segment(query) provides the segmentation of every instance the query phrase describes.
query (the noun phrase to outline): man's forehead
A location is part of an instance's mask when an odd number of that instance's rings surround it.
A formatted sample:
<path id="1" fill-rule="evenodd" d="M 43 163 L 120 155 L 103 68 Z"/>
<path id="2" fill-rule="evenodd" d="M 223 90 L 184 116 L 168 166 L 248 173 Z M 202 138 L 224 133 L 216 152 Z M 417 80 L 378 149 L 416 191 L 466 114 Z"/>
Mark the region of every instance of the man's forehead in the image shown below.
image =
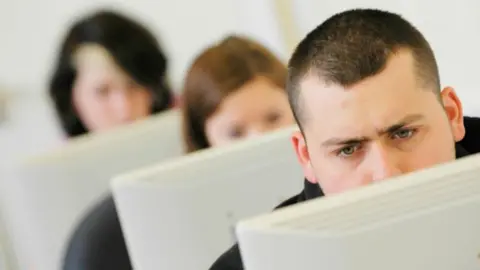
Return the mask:
<path id="1" fill-rule="evenodd" d="M 423 101 L 426 99 L 430 99 L 436 102 L 435 98 L 430 92 L 415 90 L 409 94 L 405 91 L 399 95 L 401 88 L 390 91 L 387 89 L 367 89 L 365 92 L 360 89 L 345 89 L 340 86 L 332 85 L 328 86 L 317 79 L 309 79 L 305 78 L 302 87 L 302 109 L 303 125 L 305 130 L 309 129 L 314 130 L 322 135 L 332 132 L 339 132 L 357 134 L 373 131 L 395 124 L 408 114 L 422 114 L 424 107 L 428 104 Z"/>
<path id="2" fill-rule="evenodd" d="M 352 117 L 327 118 L 322 123 L 312 122 L 311 125 L 306 127 L 305 131 L 308 137 L 315 137 L 315 141 L 325 146 L 335 145 L 346 141 L 359 140 L 362 138 L 374 138 L 382 134 L 388 133 L 393 130 L 416 123 L 420 123 L 428 118 L 422 113 L 408 113 L 394 114 L 390 115 L 390 117 L 386 117 L 379 121 L 382 118 L 374 119 L 355 115 Z"/>
<path id="3" fill-rule="evenodd" d="M 301 79 L 299 83 L 299 97 L 298 101 L 302 116 L 302 118 L 306 119 L 310 118 L 312 114 L 318 114 L 319 110 L 328 111 L 327 107 L 333 105 L 331 101 L 336 101 L 340 100 L 334 96 L 343 94 L 345 90 L 342 86 L 334 84 L 328 84 L 317 75 L 313 74 L 308 74 Z"/>
<path id="4" fill-rule="evenodd" d="M 345 87 L 339 84 L 331 83 L 327 82 L 317 75 L 311 74 L 304 77 L 299 83 L 299 100 L 303 116 L 307 118 L 317 115 L 329 114 L 356 113 L 366 113 L 372 111 L 390 111 L 392 106 L 398 107 L 415 106 L 425 97 L 432 98 L 431 91 L 422 91 L 419 87 L 414 76 L 399 73 L 397 77 L 395 73 L 387 72 L 367 78 L 351 86 Z"/>
<path id="5" fill-rule="evenodd" d="M 301 91 L 308 91 L 324 89 L 328 88 L 335 87 L 339 89 L 343 89 L 343 87 L 339 85 L 332 83 L 327 83 L 327 81 L 323 79 L 320 75 L 312 71 L 310 71 L 302 77 L 299 83 Z"/>

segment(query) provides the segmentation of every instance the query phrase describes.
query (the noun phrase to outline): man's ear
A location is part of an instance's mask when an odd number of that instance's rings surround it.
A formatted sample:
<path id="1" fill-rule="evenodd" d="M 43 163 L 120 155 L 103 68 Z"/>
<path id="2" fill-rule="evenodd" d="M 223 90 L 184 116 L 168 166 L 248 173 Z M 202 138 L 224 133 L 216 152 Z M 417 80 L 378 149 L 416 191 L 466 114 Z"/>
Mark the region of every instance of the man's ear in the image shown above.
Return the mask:
<path id="1" fill-rule="evenodd" d="M 453 136 L 456 142 L 460 141 L 464 138 L 465 134 L 465 129 L 464 125 L 463 112 L 462 104 L 455 91 L 452 87 L 446 87 L 441 91 L 441 96 L 443 104 L 448 120 L 450 124 Z"/>
<path id="2" fill-rule="evenodd" d="M 310 158 L 306 141 L 301 131 L 295 131 L 292 135 L 292 136 L 291 140 L 299 162 L 303 170 L 305 178 L 310 182 L 313 183 L 317 183 L 317 180 L 314 173 Z"/>

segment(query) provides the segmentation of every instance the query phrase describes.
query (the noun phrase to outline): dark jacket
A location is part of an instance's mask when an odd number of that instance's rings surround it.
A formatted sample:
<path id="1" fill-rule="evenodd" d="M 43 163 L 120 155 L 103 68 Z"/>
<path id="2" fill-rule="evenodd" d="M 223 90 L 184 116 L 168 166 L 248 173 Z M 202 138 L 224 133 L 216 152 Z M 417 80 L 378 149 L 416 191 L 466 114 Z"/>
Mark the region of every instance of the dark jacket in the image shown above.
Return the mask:
<path id="1" fill-rule="evenodd" d="M 460 158 L 471 154 L 480 153 L 480 118 L 465 117 L 464 122 L 466 130 L 466 135 L 462 141 L 456 144 L 456 157 Z M 210 270 L 244 270 L 243 265 L 238 245 L 236 244 L 217 259 L 217 261 L 211 266 Z M 274 209 L 281 208 L 311 199 L 323 196 L 323 193 L 318 185 L 313 185 L 306 181 L 304 189 L 300 194 L 289 199 Z"/>
<path id="2" fill-rule="evenodd" d="M 105 198 L 89 211 L 74 231 L 67 248 L 63 264 L 63 270 L 132 270 L 133 268 L 130 261 L 119 220 L 117 214 L 113 198 L 109 193 Z"/>

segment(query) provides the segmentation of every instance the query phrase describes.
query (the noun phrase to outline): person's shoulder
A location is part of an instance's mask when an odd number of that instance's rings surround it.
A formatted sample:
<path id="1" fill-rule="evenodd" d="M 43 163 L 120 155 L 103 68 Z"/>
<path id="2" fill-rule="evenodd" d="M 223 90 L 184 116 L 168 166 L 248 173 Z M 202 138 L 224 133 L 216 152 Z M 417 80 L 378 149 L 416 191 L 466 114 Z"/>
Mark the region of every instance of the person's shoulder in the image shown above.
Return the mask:
<path id="1" fill-rule="evenodd" d="M 210 270 L 243 270 L 243 264 L 238 244 L 236 244 L 233 246 L 219 257 L 209 269 Z"/>
<path id="2" fill-rule="evenodd" d="M 479 129 L 480 131 L 480 118 L 476 117 L 472 117 L 466 116 L 464 118 L 464 124 L 466 129 L 469 130 L 475 130 L 477 133 Z"/>
<path id="3" fill-rule="evenodd" d="M 480 118 L 474 117 L 464 117 L 464 123 L 466 134 L 465 132 L 465 137 L 460 141 L 460 145 L 469 153 L 471 154 L 475 154 L 480 152 L 480 143 L 478 139 L 480 136 Z"/>
<path id="4" fill-rule="evenodd" d="M 243 263 L 240 251 L 237 243 L 218 258 L 208 270 L 243 270 Z M 312 184 L 305 180 L 305 189 L 300 193 L 290 198 L 283 202 L 274 209 L 275 210 L 293 205 L 316 197 L 323 196 L 323 193 L 320 188 L 318 184 Z"/>
<path id="5" fill-rule="evenodd" d="M 240 252 L 238 244 L 237 243 L 219 257 L 213 264 L 208 270 L 243 270 L 243 263 Z M 297 203 L 304 200 L 301 193 L 300 195 L 293 196 L 275 208 L 275 210 L 281 208 L 289 206 Z"/>

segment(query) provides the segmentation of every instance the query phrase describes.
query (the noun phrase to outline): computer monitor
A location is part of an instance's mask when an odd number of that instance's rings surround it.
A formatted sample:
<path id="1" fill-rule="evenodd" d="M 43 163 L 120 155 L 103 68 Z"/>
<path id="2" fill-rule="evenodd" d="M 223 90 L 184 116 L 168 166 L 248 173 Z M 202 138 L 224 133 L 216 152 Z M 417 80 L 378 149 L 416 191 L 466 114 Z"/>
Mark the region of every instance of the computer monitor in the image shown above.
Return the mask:
<path id="1" fill-rule="evenodd" d="M 281 201 L 298 193 L 303 187 L 303 175 L 289 140 L 291 134 L 296 128 L 288 128 L 255 139 L 247 140 L 228 146 L 203 151 L 168 162 L 117 177 L 112 182 L 113 193 L 132 263 L 135 269 L 149 270 L 166 269 L 184 270 L 199 269 L 207 269 L 219 255 L 235 242 L 234 225 L 239 219 L 270 211 Z"/>
<path id="2" fill-rule="evenodd" d="M 237 227 L 240 248 L 245 268 L 249 270 L 289 270 L 293 269 L 312 270 L 322 269 L 337 270 L 378 270 L 433 269 L 437 270 L 468 269 L 480 269 L 480 154 L 414 173 L 409 174 L 353 191 L 314 200 L 240 222 Z"/>
<path id="3" fill-rule="evenodd" d="M 93 134 L 68 141 L 64 146 L 49 153 L 29 159 L 13 170 L 2 188 L 2 196 L 6 196 L 4 203 L 6 221 L 14 250 L 18 258 L 21 269 L 59 269 L 64 255 L 66 245 L 75 227 L 89 210 L 110 188 L 110 179 L 117 174 L 183 154 L 183 146 L 181 132 L 181 120 L 179 111 L 173 111 L 154 116 L 146 120 L 100 134 Z"/>

